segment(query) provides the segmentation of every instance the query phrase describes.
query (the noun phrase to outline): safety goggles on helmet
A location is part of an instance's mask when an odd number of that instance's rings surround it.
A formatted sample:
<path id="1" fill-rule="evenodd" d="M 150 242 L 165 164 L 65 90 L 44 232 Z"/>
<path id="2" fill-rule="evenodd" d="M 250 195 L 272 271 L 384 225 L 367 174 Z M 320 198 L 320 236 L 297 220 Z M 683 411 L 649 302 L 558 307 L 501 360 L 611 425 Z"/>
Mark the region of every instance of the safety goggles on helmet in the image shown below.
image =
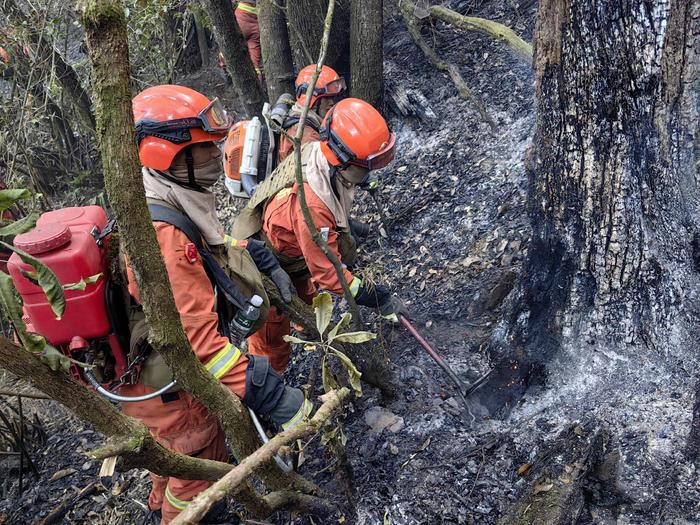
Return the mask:
<path id="1" fill-rule="evenodd" d="M 353 165 L 361 167 L 371 171 L 385 167 L 395 158 L 395 153 L 396 137 L 394 133 L 390 133 L 389 141 L 383 144 L 380 150 L 376 153 L 369 156 L 365 159 L 358 159 L 356 154 L 345 144 L 335 131 L 330 128 L 332 120 L 332 112 L 326 126 L 320 130 L 320 139 L 326 142 L 330 150 L 336 157 L 342 166 Z"/>
<path id="2" fill-rule="evenodd" d="M 232 119 L 226 112 L 218 97 L 212 100 L 197 116 L 160 122 L 144 119 L 140 120 L 136 125 L 137 138 L 138 142 L 149 136 L 160 138 L 176 144 L 180 144 L 191 140 L 190 128 L 201 128 L 206 132 L 214 134 L 227 132 L 232 124 Z"/>
<path id="3" fill-rule="evenodd" d="M 315 87 L 313 93 L 313 97 L 326 96 L 330 97 L 339 95 L 347 90 L 345 79 L 342 77 L 339 78 L 331 81 L 322 87 Z M 298 85 L 296 89 L 296 97 L 298 98 L 306 93 L 309 86 L 308 81 Z"/>

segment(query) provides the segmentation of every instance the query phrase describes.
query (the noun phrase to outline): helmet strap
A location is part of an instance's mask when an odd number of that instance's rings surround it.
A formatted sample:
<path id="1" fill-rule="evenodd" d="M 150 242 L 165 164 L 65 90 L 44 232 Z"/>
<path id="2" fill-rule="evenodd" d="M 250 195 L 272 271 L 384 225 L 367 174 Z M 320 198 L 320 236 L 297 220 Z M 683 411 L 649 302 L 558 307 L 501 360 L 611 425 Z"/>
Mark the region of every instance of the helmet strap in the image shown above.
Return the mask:
<path id="1" fill-rule="evenodd" d="M 339 171 L 339 167 L 331 166 L 330 173 L 330 177 L 331 187 L 338 201 L 340 201 L 340 194 L 337 187 L 337 182 Z"/>
<path id="2" fill-rule="evenodd" d="M 200 190 L 202 189 L 197 183 L 195 178 L 194 163 L 192 152 L 190 147 L 186 147 L 184 152 L 185 152 L 186 165 L 187 165 L 189 187 Z"/>

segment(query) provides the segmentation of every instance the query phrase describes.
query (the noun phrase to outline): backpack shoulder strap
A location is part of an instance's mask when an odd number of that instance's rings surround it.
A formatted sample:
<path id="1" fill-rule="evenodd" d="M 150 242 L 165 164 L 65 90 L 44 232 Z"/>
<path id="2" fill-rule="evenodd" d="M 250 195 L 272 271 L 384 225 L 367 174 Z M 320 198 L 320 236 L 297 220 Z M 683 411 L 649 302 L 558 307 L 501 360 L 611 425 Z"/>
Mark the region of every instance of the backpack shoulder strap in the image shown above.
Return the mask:
<path id="1" fill-rule="evenodd" d="M 149 202 L 148 206 L 152 221 L 163 222 L 170 224 L 185 234 L 196 247 L 201 256 L 207 273 L 211 282 L 217 286 L 219 290 L 223 292 L 228 301 L 238 308 L 243 308 L 248 299 L 230 278 L 205 246 L 200 231 L 191 219 L 179 211 L 167 205 Z"/>
<path id="2" fill-rule="evenodd" d="M 296 125 L 300 122 L 300 119 L 297 115 L 292 117 L 288 117 L 283 123 L 282 128 L 286 130 Z M 320 132 L 320 127 L 314 120 L 307 117 L 305 122 L 305 126 L 308 126 L 318 133 Z"/>

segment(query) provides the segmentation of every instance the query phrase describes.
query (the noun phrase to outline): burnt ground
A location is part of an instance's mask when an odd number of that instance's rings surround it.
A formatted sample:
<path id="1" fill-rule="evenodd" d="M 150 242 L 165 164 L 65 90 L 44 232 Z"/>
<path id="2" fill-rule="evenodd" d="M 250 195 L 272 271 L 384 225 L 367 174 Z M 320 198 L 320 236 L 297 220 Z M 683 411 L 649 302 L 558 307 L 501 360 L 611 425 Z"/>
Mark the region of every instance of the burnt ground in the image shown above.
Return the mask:
<path id="1" fill-rule="evenodd" d="M 488 344 L 491 336 L 498 336 L 507 296 L 519 271 L 528 246 L 529 228 L 525 208 L 526 180 L 523 167 L 534 124 L 533 79 L 530 67 L 503 46 L 479 35 L 457 32 L 439 23 L 423 33 L 442 57 L 458 65 L 468 85 L 480 97 L 497 126 L 495 131 L 482 121 L 472 104 L 460 98 L 448 77 L 433 68 L 411 41 L 392 1 L 386 9 L 385 74 L 389 91 L 404 91 L 432 111 L 434 117 L 401 117 L 390 113 L 391 124 L 398 137 L 398 159 L 381 174 L 380 200 L 387 216 L 388 239 L 376 233 L 381 214 L 368 194 L 358 194 L 357 216 L 373 225 L 375 236 L 362 247 L 359 269 L 387 282 L 407 304 L 418 327 L 465 382 L 473 381 L 489 370 Z M 637 386 L 616 395 L 612 376 L 588 374 L 570 375 L 565 360 L 553 368 L 548 387 L 531 392 L 504 420 L 476 420 L 463 411 L 455 390 L 443 373 L 403 329 L 382 327 L 382 335 L 392 340 L 389 350 L 399 384 L 397 398 L 388 402 L 369 386 L 349 411 L 344 428 L 358 492 L 357 517 L 346 516 L 345 523 L 410 525 L 417 524 L 495 524 L 531 481 L 518 475 L 518 469 L 543 453 L 572 422 L 596 418 L 611 429 L 613 450 L 622 458 L 614 499 L 599 489 L 600 479 L 591 479 L 580 524 L 700 524 L 696 516 L 700 499 L 696 469 L 681 454 L 690 424 L 693 386 L 688 372 L 667 379 L 668 367 L 653 368 L 652 359 L 644 359 L 645 372 L 629 364 L 629 383 Z M 100 443 L 100 437 L 52 402 L 33 401 L 47 429 L 48 441 L 34 452 L 42 478 L 17 498 L 15 479 L 0 506 L 0 523 L 29 523 L 54 507 L 63 495 L 94 481 L 99 465 L 88 463 L 81 452 Z M 68 515 L 67 523 L 135 523 L 140 515 L 149 485 L 142 471 L 123 474 L 124 483 L 87 498 Z M 527 40 L 531 40 L 536 8 L 529 0 L 483 0 L 478 2 L 450 1 L 447 5 L 463 13 L 493 19 L 512 27 Z M 343 493 L 327 469 L 328 460 L 312 446 L 301 470 L 334 495 Z M 219 73 L 210 70 L 188 80 L 193 87 L 225 94 L 226 85 Z M 287 376 L 290 382 L 306 382 L 313 360 L 299 351 Z M 594 355 L 591 362 L 605 370 L 606 359 L 619 359 L 614 355 Z M 68 467 L 77 471 L 50 483 L 52 474 Z M 237 203 L 222 208 L 223 219 L 229 220 Z M 290 523 L 290 516 L 278 515 L 270 523 Z M 313 523 L 303 517 L 293 523 Z"/>

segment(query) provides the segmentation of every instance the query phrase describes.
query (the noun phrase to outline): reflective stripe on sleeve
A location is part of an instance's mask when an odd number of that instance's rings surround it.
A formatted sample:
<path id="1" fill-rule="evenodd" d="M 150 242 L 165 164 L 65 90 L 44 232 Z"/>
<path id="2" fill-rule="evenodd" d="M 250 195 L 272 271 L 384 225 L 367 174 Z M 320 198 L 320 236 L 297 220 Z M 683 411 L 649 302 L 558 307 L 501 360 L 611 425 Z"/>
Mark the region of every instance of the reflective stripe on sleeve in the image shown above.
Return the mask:
<path id="1" fill-rule="evenodd" d="M 236 246 L 240 243 L 239 242 L 238 240 L 226 234 L 224 236 L 224 243 L 229 246 Z"/>
<path id="2" fill-rule="evenodd" d="M 287 430 L 291 429 L 295 427 L 302 422 L 302 420 L 308 416 L 311 412 L 314 406 L 312 402 L 305 398 L 304 401 L 295 415 L 288 421 L 282 425 L 283 430 Z"/>
<path id="3" fill-rule="evenodd" d="M 241 356 L 241 351 L 229 342 L 229 343 L 210 360 L 206 363 L 205 368 L 217 379 L 219 379 L 225 375 L 228 371 L 232 369 Z"/>
<path id="4" fill-rule="evenodd" d="M 176 509 L 180 511 L 184 510 L 191 502 L 191 500 L 181 500 L 175 497 L 170 490 L 169 486 L 166 486 L 165 493 L 165 497 L 169 504 Z"/>
<path id="5" fill-rule="evenodd" d="M 241 10 L 242 11 L 250 13 L 257 15 L 258 11 L 257 7 L 241 2 L 239 2 L 237 8 Z"/>
<path id="6" fill-rule="evenodd" d="M 349 287 L 353 297 L 357 295 L 362 284 L 362 280 L 356 277 L 353 277 L 353 279 L 350 284 Z"/>

